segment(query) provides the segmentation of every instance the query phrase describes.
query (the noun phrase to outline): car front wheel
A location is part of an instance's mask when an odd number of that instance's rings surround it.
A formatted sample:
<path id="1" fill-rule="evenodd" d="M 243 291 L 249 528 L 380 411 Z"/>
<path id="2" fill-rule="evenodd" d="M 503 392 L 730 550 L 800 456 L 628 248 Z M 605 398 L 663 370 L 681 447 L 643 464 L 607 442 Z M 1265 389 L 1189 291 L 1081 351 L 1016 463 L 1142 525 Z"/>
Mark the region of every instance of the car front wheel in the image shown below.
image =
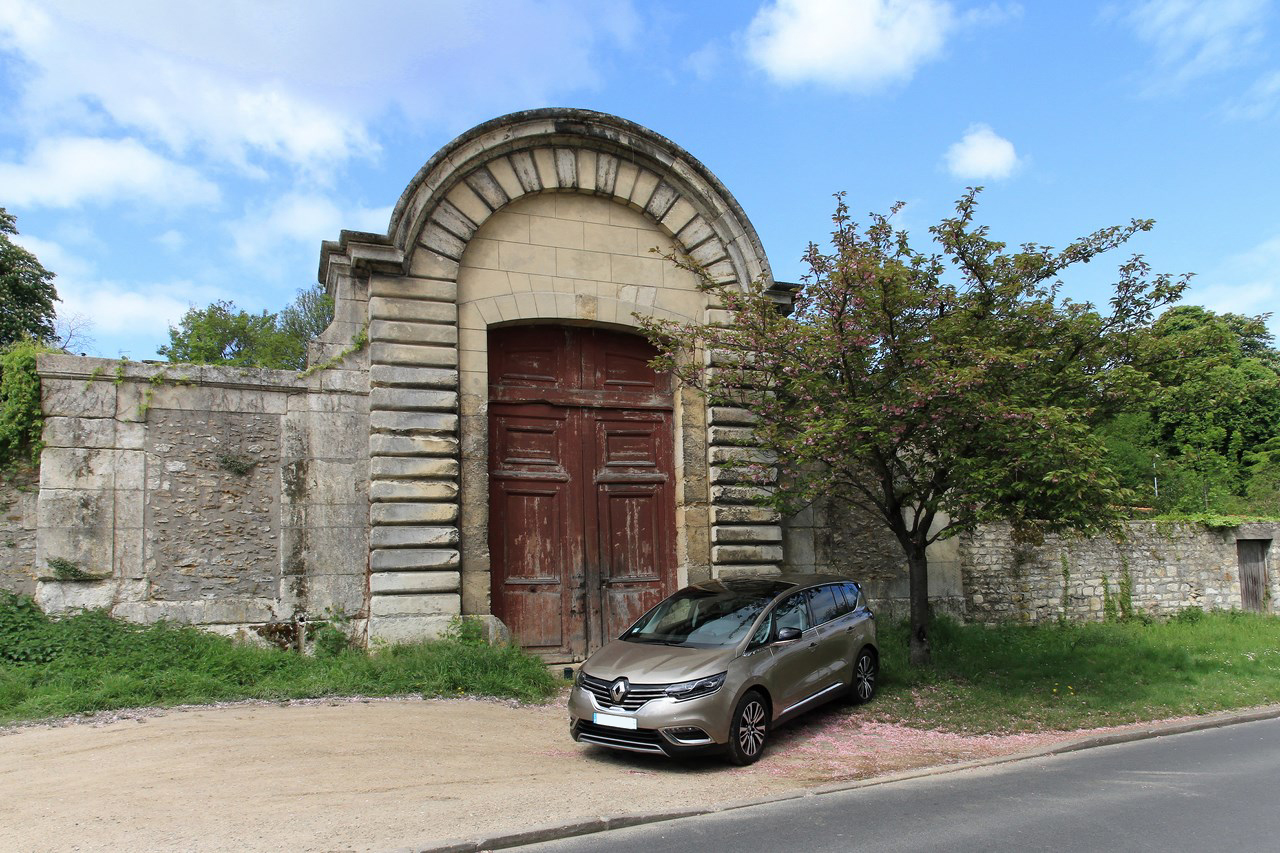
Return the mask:
<path id="1" fill-rule="evenodd" d="M 745 694 L 740 700 L 735 710 L 731 727 L 728 753 L 731 761 L 738 765 L 748 765 L 758 760 L 762 753 L 768 736 L 769 718 L 766 700 L 759 691 L 753 690 Z"/>
<path id="2" fill-rule="evenodd" d="M 875 654 L 868 648 L 864 648 L 859 653 L 853 668 L 853 675 L 850 693 L 853 703 L 860 704 L 868 702 L 874 696 L 878 674 L 878 664 Z"/>

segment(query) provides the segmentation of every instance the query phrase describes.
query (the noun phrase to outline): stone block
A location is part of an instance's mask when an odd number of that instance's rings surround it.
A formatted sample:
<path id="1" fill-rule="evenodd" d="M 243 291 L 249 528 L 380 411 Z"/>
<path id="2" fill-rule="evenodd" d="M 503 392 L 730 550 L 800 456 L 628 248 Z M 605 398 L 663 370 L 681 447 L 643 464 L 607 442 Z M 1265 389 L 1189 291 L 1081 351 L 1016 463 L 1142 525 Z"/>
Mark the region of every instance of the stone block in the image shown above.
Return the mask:
<path id="1" fill-rule="evenodd" d="M 459 528 L 452 526 L 426 526 L 399 525 L 395 526 L 375 526 L 370 531 L 370 548 L 387 548 L 441 546 L 456 546 L 459 540 Z"/>
<path id="2" fill-rule="evenodd" d="M 371 384 L 376 387 L 421 387 L 443 389 L 455 389 L 459 381 L 458 371 L 453 369 L 383 365 L 379 364 L 371 367 L 369 375 Z"/>
<path id="3" fill-rule="evenodd" d="M 404 433 L 421 432 L 456 433 L 458 424 L 458 415 L 435 412 L 409 412 L 376 410 L 370 413 L 369 426 L 371 430 L 389 432 Z"/>
<path id="4" fill-rule="evenodd" d="M 488 169 L 508 197 L 516 200 L 526 193 L 517 176 L 511 162 L 506 157 L 498 157 L 487 162 Z M 461 209 L 462 205 L 456 200 L 452 199 L 452 192 L 450 197 Z M 479 223 L 486 220 L 472 218 Z"/>
<path id="5" fill-rule="evenodd" d="M 456 571 L 418 571 L 414 572 L 388 572 L 371 574 L 369 580 L 370 592 L 374 595 L 399 594 L 458 593 L 460 589 L 460 574 Z"/>
<path id="6" fill-rule="evenodd" d="M 376 594 L 371 596 L 370 612 L 372 617 L 387 616 L 442 616 L 446 618 L 443 628 L 447 626 L 449 618 L 460 615 L 460 595 L 456 593 L 392 595 L 384 595 Z"/>
<path id="7" fill-rule="evenodd" d="M 502 242 L 497 244 L 498 254 L 498 269 L 509 271 L 540 275 L 557 275 L 557 252 L 571 250 L 558 250 L 552 247 L 506 242 Z"/>
<path id="8" fill-rule="evenodd" d="M 373 457 L 370 461 L 370 476 L 374 479 L 455 479 L 459 473 L 459 465 L 456 459 L 445 457 L 416 458 L 410 457 Z"/>
<path id="9" fill-rule="evenodd" d="M 370 647 L 376 648 L 382 645 L 419 642 L 438 638 L 448 631 L 456 614 L 452 613 L 424 616 L 372 616 L 367 622 L 367 634 Z"/>
<path id="10" fill-rule="evenodd" d="M 103 610 L 111 608 L 115 600 L 118 585 L 116 581 L 110 578 L 96 581 L 69 581 L 41 580 L 37 582 L 35 600 L 44 612 L 51 615 L 66 614 L 88 610 Z"/>
<path id="11" fill-rule="evenodd" d="M 427 435 L 400 435 L 376 433 L 369 436 L 369 451 L 372 456 L 456 456 L 460 444 L 455 436 Z"/>
<path id="12" fill-rule="evenodd" d="M 81 490 L 142 489 L 145 467 L 145 455 L 140 451 L 91 448 L 57 448 L 46 448 L 41 457 L 40 478 L 41 489 L 76 489 Z"/>
<path id="13" fill-rule="evenodd" d="M 370 552 L 370 568 L 372 572 L 404 570 L 423 570 L 441 568 L 456 568 L 460 562 L 460 555 L 456 549 L 442 548 L 397 548 L 395 549 L 375 549 Z"/>
<path id="14" fill-rule="evenodd" d="M 374 341 L 369 346 L 371 362 L 375 365 L 382 364 L 433 367 L 453 368 L 457 366 L 457 351 L 455 347 L 443 345 L 438 346 Z"/>
<path id="15" fill-rule="evenodd" d="M 56 416 L 46 416 L 42 435 L 46 448 L 114 448 L 116 444 L 116 429 L 117 423 L 112 417 L 104 418 L 95 418 Z"/>
<path id="16" fill-rule="evenodd" d="M 457 320 L 457 305 L 452 302 L 441 302 L 380 297 L 370 299 L 369 312 L 370 317 L 375 320 L 421 322 L 443 324 L 454 324 Z"/>
<path id="17" fill-rule="evenodd" d="M 542 216 L 528 216 L 528 242 L 536 245 L 579 250 L 584 249 L 584 223 L 577 221 L 569 221 Z"/>
<path id="18" fill-rule="evenodd" d="M 372 320 L 369 329 L 370 339 L 375 342 L 388 342 L 395 343 L 450 345 L 457 343 L 457 327 L 452 324 L 447 325 L 425 322 L 415 322 L 383 320 Z"/>
<path id="19" fill-rule="evenodd" d="M 712 530 L 712 543 L 719 544 L 768 543 L 777 543 L 782 541 L 782 529 L 780 525 L 715 525 Z"/>
<path id="20" fill-rule="evenodd" d="M 764 545 L 743 544 L 739 545 L 712 545 L 712 562 L 718 564 L 742 564 L 779 563 L 784 559 L 783 549 L 781 545 Z"/>
<path id="21" fill-rule="evenodd" d="M 403 501 L 414 502 L 455 501 L 458 495 L 458 487 L 455 483 L 425 480 L 391 481 L 378 480 L 370 483 L 370 500 L 376 502 L 388 502 Z"/>
<path id="22" fill-rule="evenodd" d="M 446 277 L 436 278 L 417 275 L 405 276 L 373 275 L 370 280 L 370 298 L 379 297 L 428 300 L 448 302 L 455 301 L 457 296 L 456 273 L 457 262 L 451 262 L 455 269 L 454 273 Z M 442 257 L 428 247 L 420 246 L 415 254 L 426 254 L 432 257 Z"/>
<path id="23" fill-rule="evenodd" d="M 758 421 L 757 417 L 747 409 L 732 407 L 712 406 L 710 410 L 710 423 L 714 426 L 752 426 Z"/>
<path id="24" fill-rule="evenodd" d="M 456 411 L 458 400 L 457 392 L 431 389 L 391 388 L 374 387 L 370 393 L 369 402 L 372 410 L 404 410 L 451 412 Z"/>
<path id="25" fill-rule="evenodd" d="M 370 522 L 374 525 L 393 525 L 406 524 L 415 525 L 448 524 L 457 521 L 460 507 L 455 503 L 440 502 L 422 503 L 405 503 L 375 503 L 370 506 L 369 513 Z"/>
<path id="26" fill-rule="evenodd" d="M 376 275 L 371 276 L 371 296 L 400 296 L 413 298 L 446 299 L 443 293 L 453 291 L 452 283 L 456 280 L 459 270 L 458 261 L 439 254 L 420 244 L 414 244 L 410 261 L 410 277 L 396 277 Z M 444 287 L 423 287 L 421 280 L 434 280 L 449 283 Z M 391 282 L 413 282 L 410 284 L 391 284 Z M 372 286 L 374 282 L 379 283 L 377 287 Z"/>
<path id="27" fill-rule="evenodd" d="M 61 379 L 46 377 L 41 379 L 41 406 L 46 416 L 71 416 L 89 418 L 114 418 L 116 403 L 116 387 L 111 380 L 98 381 L 75 379 Z"/>

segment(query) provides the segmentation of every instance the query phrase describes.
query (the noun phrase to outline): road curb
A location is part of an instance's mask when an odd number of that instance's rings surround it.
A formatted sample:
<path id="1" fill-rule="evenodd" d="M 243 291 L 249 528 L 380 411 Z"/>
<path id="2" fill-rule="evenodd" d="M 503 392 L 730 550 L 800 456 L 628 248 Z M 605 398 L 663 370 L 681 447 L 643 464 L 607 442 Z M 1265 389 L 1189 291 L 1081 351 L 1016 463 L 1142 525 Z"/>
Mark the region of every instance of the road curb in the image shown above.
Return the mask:
<path id="1" fill-rule="evenodd" d="M 420 847 L 399 848 L 395 853 L 479 853 L 689 817 L 720 813 L 737 809 L 870 787 L 1089 749 L 1270 719 L 1280 718 L 1280 704 L 1238 712 L 1224 712 L 1195 719 L 1153 725 L 1149 727 L 1088 736 L 1012 754 L 964 762 L 917 769 L 865 779 L 795 790 L 769 796 L 696 808 L 583 818 L 511 833 L 467 839 L 455 839 Z"/>

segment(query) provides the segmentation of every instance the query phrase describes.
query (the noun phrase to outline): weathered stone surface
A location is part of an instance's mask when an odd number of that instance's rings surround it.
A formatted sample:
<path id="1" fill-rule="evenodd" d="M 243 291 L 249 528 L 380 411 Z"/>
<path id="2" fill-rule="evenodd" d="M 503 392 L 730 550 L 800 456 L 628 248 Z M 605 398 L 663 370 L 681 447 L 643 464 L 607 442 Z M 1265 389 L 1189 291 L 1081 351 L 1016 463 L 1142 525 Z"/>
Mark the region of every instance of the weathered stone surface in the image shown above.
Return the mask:
<path id="1" fill-rule="evenodd" d="M 420 524 L 442 524 L 457 521 L 459 510 L 457 503 L 375 503 L 370 508 L 370 520 L 375 525 Z"/>
<path id="2" fill-rule="evenodd" d="M 451 434 L 457 432 L 457 415 L 429 412 L 410 412 L 375 410 L 370 415 L 370 428 L 374 430 L 405 433 L 418 432 L 434 432 Z"/>
<path id="3" fill-rule="evenodd" d="M 370 462 L 370 476 L 375 479 L 417 478 L 440 479 L 453 479 L 459 475 L 459 465 L 456 459 L 435 457 L 427 458 L 397 457 L 374 457 Z"/>
<path id="4" fill-rule="evenodd" d="M 373 386 L 414 387 L 432 388 L 452 390 L 457 388 L 459 380 L 458 370 L 449 369 L 384 365 L 374 365 L 370 370 L 370 381 Z"/>
<path id="5" fill-rule="evenodd" d="M 384 644 L 406 643 L 438 638 L 448 630 L 457 612 L 452 612 L 429 616 L 392 616 L 374 615 L 367 621 L 369 644 L 375 647 Z"/>
<path id="6" fill-rule="evenodd" d="M 370 339 L 376 343 L 385 341 L 412 344 L 427 344 L 450 345 L 456 344 L 458 336 L 456 325 L 435 323 L 382 320 L 375 320 L 370 323 L 369 331 Z"/>
<path id="7" fill-rule="evenodd" d="M 408 388 L 375 388 L 370 393 L 371 406 L 376 410 L 403 410 L 452 412 L 457 410 L 458 396 L 454 391 Z"/>
<path id="8" fill-rule="evenodd" d="M 376 594 L 371 597 L 371 615 L 375 617 L 384 616 L 404 616 L 419 617 L 435 615 L 450 617 L 460 614 L 460 597 L 456 592 L 442 594 L 418 594 L 394 595 Z M 447 618 L 441 630 L 449 623 Z"/>
<path id="9" fill-rule="evenodd" d="M 784 557 L 782 545 L 712 545 L 712 562 L 718 564 L 728 564 L 781 563 Z"/>
<path id="10" fill-rule="evenodd" d="M 718 525 L 712 528 L 712 542 L 718 544 L 765 543 L 777 543 L 782 541 L 782 528 L 778 525 L 740 525 L 730 526 Z"/>
<path id="11" fill-rule="evenodd" d="M 370 546 L 375 549 L 384 548 L 442 546 L 456 546 L 459 539 L 459 532 L 456 527 L 428 526 L 405 526 L 376 526 L 370 532 Z"/>
<path id="12" fill-rule="evenodd" d="M 370 499 L 374 501 L 415 501 L 419 502 L 440 501 L 455 501 L 458 495 L 458 486 L 451 482 L 423 480 L 411 481 L 375 481 L 370 484 Z"/>
<path id="13" fill-rule="evenodd" d="M 456 347 L 448 345 L 423 345 L 375 341 L 369 346 L 371 359 L 374 364 L 441 367 L 450 368 L 457 366 L 458 358 Z"/>
<path id="14" fill-rule="evenodd" d="M 369 453 L 374 456 L 457 456 L 459 445 L 458 439 L 450 435 L 436 435 L 422 434 L 406 435 L 377 433 L 369 436 Z"/>
<path id="15" fill-rule="evenodd" d="M 370 591 L 374 594 L 412 594 L 435 593 L 458 593 L 460 585 L 460 577 L 457 571 L 429 571 L 373 573 L 370 577 Z"/>
<path id="16" fill-rule="evenodd" d="M 0 480 L 0 588 L 23 595 L 34 595 L 36 587 L 36 563 L 37 500 L 38 491 L 32 476 L 15 474 Z"/>
<path id="17" fill-rule="evenodd" d="M 443 548 L 396 548 L 372 550 L 370 554 L 370 567 L 373 572 L 392 570 L 419 570 L 457 567 L 460 562 L 459 552 L 455 549 Z"/>

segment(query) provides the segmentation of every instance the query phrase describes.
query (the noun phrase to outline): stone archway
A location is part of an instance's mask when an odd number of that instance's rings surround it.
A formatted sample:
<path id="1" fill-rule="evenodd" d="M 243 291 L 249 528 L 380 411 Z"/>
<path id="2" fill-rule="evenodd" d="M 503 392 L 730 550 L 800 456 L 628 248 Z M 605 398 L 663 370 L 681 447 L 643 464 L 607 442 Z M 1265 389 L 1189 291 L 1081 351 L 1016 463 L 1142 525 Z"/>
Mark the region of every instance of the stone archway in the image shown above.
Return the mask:
<path id="1" fill-rule="evenodd" d="M 772 279 L 759 239 L 736 201 L 707 169 L 668 139 L 617 117 L 580 110 L 549 109 L 518 113 L 479 126 L 446 146 L 418 174 L 396 206 L 387 237 L 345 232 L 337 244 L 327 244 L 322 260 L 333 289 L 355 293 L 367 285 L 370 371 L 370 638 L 391 640 L 435 634 L 458 612 L 488 614 L 486 368 L 486 335 L 490 326 L 533 321 L 635 328 L 635 312 L 710 323 L 728 317 L 689 277 L 647 252 L 650 244 L 685 252 L 723 283 Z M 709 411 L 687 392 L 676 401 L 677 531 L 681 581 L 732 572 L 771 570 L 783 560 L 778 517 L 751 504 L 752 492 L 721 465 L 741 452 L 751 414 L 727 408 Z"/>

